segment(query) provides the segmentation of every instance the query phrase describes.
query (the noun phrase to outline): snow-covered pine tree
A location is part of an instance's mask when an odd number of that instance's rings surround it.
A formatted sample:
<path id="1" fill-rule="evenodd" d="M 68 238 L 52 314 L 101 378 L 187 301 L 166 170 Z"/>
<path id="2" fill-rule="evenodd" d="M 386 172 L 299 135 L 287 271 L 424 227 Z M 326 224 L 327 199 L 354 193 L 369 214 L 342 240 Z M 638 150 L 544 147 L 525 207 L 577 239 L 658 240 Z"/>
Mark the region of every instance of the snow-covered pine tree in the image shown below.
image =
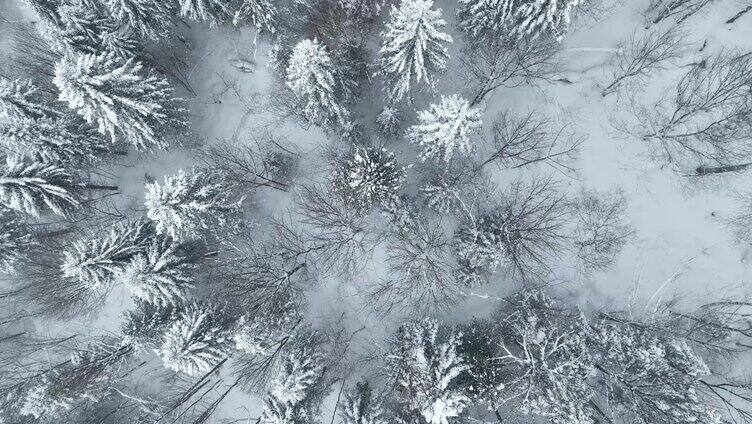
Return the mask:
<path id="1" fill-rule="evenodd" d="M 457 242 L 456 247 L 459 265 L 459 280 L 469 287 L 476 286 L 487 280 L 489 274 L 493 273 L 508 262 L 510 239 L 514 237 L 512 232 L 508 227 L 503 217 L 495 214 L 488 214 L 479 218 L 475 224 L 460 228 L 457 235 Z"/>
<path id="2" fill-rule="evenodd" d="M 192 246 L 188 244 L 181 244 L 164 235 L 153 238 L 146 249 L 132 257 L 129 264 L 125 267 L 122 273 L 122 279 L 129 289 L 133 297 L 155 304 L 176 304 L 186 301 L 186 291 L 193 287 L 193 279 L 190 272 L 194 265 L 196 258 L 191 252 Z"/>
<path id="3" fill-rule="evenodd" d="M 286 85 L 290 90 L 302 109 L 302 114 L 305 119 L 318 124 L 324 124 L 334 122 L 342 124 L 347 120 L 348 113 L 339 103 L 335 95 L 335 70 L 331 59 L 325 47 L 315 39 L 313 40 L 306 39 L 300 41 L 293 49 L 286 70 Z"/>
<path id="4" fill-rule="evenodd" d="M 0 273 L 13 274 L 17 269 L 18 265 L 26 256 L 29 250 L 35 243 L 27 225 L 21 217 L 14 211 L 0 207 Z"/>
<path id="5" fill-rule="evenodd" d="M 292 300 L 286 297 L 279 302 L 268 300 L 263 311 L 258 312 L 252 316 L 243 316 L 239 321 L 238 330 L 233 337 L 236 349 L 254 356 L 268 356 L 274 353 L 291 335 L 300 320 L 296 306 Z"/>
<path id="6" fill-rule="evenodd" d="M 58 9 L 60 19 L 60 26 L 47 26 L 42 28 L 42 35 L 49 41 L 51 45 L 61 53 L 101 54 L 108 53 L 123 59 L 134 58 L 142 48 L 130 29 L 121 25 L 112 18 L 108 11 L 104 10 L 100 4 L 82 0 L 65 3 Z"/>
<path id="7" fill-rule="evenodd" d="M 475 37 L 490 36 L 510 36 L 518 38 L 529 37 L 533 39 L 545 35 L 549 35 L 561 40 L 568 27 L 574 10 L 585 4 L 589 0 L 460 0 L 458 15 L 460 22 L 460 28 Z"/>
<path id="8" fill-rule="evenodd" d="M 341 410 L 342 424 L 385 424 L 388 422 L 384 415 L 384 413 L 378 400 L 374 394 L 373 390 L 367 381 L 357 383 L 353 390 L 347 396 L 345 402 Z"/>
<path id="9" fill-rule="evenodd" d="M 458 348 L 460 355 L 469 367 L 469 371 L 460 376 L 459 384 L 466 389 L 473 403 L 477 405 L 492 405 L 497 404 L 499 399 L 503 399 L 507 395 L 506 388 L 506 383 L 509 377 L 505 368 L 499 367 L 499 345 L 498 341 L 499 327 L 491 320 L 474 318 L 470 323 L 460 324 L 461 342 Z"/>
<path id="10" fill-rule="evenodd" d="M 337 49 L 332 55 L 332 60 L 336 71 L 337 78 L 335 90 L 342 104 L 350 105 L 355 104 L 362 99 L 364 87 L 369 85 L 370 78 L 372 71 L 371 67 L 368 47 L 363 39 L 350 36 L 350 38 L 345 37 L 340 43 Z M 355 127 L 357 124 L 348 123 L 348 127 Z M 349 131 L 354 132 L 351 128 Z"/>
<path id="11" fill-rule="evenodd" d="M 382 109 L 375 121 L 379 132 L 386 137 L 395 137 L 400 131 L 400 127 L 402 123 L 402 116 L 399 110 L 394 107 L 387 106 Z"/>
<path id="12" fill-rule="evenodd" d="M 158 348 L 164 342 L 163 337 L 168 328 L 179 319 L 183 306 L 170 303 L 155 304 L 136 298 L 134 301 L 134 308 L 122 314 L 121 324 L 121 328 L 124 338 L 123 342 L 134 346 L 137 350 L 145 352 Z"/>
<path id="13" fill-rule="evenodd" d="M 394 153 L 384 148 L 355 147 L 353 151 L 345 157 L 336 171 L 334 182 L 334 190 L 347 203 L 361 210 L 367 210 L 373 206 L 387 201 L 396 196 L 405 179 L 405 169 L 397 163 Z"/>
<path id="14" fill-rule="evenodd" d="M 68 167 L 83 167 L 101 159 L 101 154 L 106 153 L 112 150 L 111 144 L 106 142 L 99 134 L 74 115 L 55 118 L 44 117 L 35 119 L 23 118 L 14 118 L 6 120 L 0 120 L 0 144 L 14 154 L 38 158 L 45 162 L 54 163 Z"/>
<path id="15" fill-rule="evenodd" d="M 401 412 L 407 418 L 407 422 L 415 422 L 413 417 L 420 416 L 429 424 L 449 424 L 451 419 L 459 417 L 469 405 L 469 399 L 457 382 L 459 376 L 469 369 L 457 352 L 461 337 L 452 329 L 440 328 L 439 324 L 430 318 L 421 321 L 405 324 L 398 330 L 393 350 L 386 358 L 394 383 L 394 390 L 399 393 L 398 400 L 402 405 Z"/>
<path id="16" fill-rule="evenodd" d="M 152 39 L 158 39 L 168 34 L 176 12 L 175 2 L 159 0 L 101 0 L 107 7 L 113 18 L 130 29 L 141 37 Z"/>
<path id="17" fill-rule="evenodd" d="M 46 117 L 57 116 L 59 112 L 48 106 L 49 100 L 44 98 L 39 89 L 32 81 L 20 79 L 10 79 L 0 76 L 0 122 L 7 120 L 20 119 L 38 119 Z"/>
<path id="18" fill-rule="evenodd" d="M 556 423 L 593 423 L 588 402 L 594 396 L 587 380 L 596 372 L 586 343 L 587 325 L 583 318 L 563 319 L 554 315 L 552 299 L 540 292 L 525 292 L 512 311 L 501 311 L 509 314 L 501 324 L 503 333 L 497 365 L 508 370 L 510 377 L 505 386 L 506 396 L 491 403 L 494 408 L 513 399 L 520 400 L 523 413 L 547 417 Z"/>
<path id="19" fill-rule="evenodd" d="M 185 306 L 185 310 L 180 313 L 179 319 L 172 324 L 164 335 L 164 341 L 158 351 L 166 367 L 177 372 L 181 372 L 193 376 L 198 376 L 208 372 L 230 355 L 233 349 L 233 336 L 237 320 L 221 305 L 194 302 Z"/>
<path id="20" fill-rule="evenodd" d="M 241 0 L 240 4 L 234 7 L 233 18 L 233 25 L 241 25 L 245 23 L 249 23 L 255 27 L 258 32 L 268 32 L 272 34 L 276 31 L 275 22 L 277 13 L 277 9 L 271 0 Z"/>
<path id="21" fill-rule="evenodd" d="M 432 84 L 432 74 L 444 70 L 449 56 L 444 43 L 452 43 L 452 37 L 438 29 L 447 24 L 442 18 L 440 9 L 433 9 L 434 0 L 403 0 L 398 7 L 392 6 L 386 29 L 381 35 L 383 40 L 379 54 L 382 70 L 387 79 L 386 93 L 392 102 L 397 102 L 410 92 L 411 82 Z"/>
<path id="22" fill-rule="evenodd" d="M 216 233 L 233 224 L 232 220 L 242 211 L 241 207 L 242 199 L 235 198 L 232 188 L 224 184 L 222 175 L 211 171 L 194 170 L 188 175 L 182 169 L 174 176 L 165 176 L 163 183 L 155 182 L 146 184 L 146 199 L 147 217 L 156 223 L 157 233 L 169 236 L 178 241 L 201 238 L 205 233 Z"/>
<path id="23" fill-rule="evenodd" d="M 58 422 L 62 419 L 68 421 L 63 414 L 67 411 L 83 406 L 83 402 L 91 402 L 95 403 L 107 397 L 111 391 L 111 385 L 121 371 L 120 367 L 131 357 L 132 347 L 125 345 L 121 346 L 108 344 L 112 340 L 94 344 L 85 349 L 74 351 L 70 356 L 69 360 L 38 374 L 33 386 L 27 392 L 25 401 L 21 409 L 21 414 L 33 417 L 44 422 Z"/>
<path id="24" fill-rule="evenodd" d="M 265 424 L 305 424 L 313 422 L 316 414 L 316 406 L 313 402 L 313 397 L 315 386 L 322 377 L 322 367 L 321 358 L 309 344 L 305 344 L 288 352 L 284 355 L 278 376 L 274 379 L 266 396 L 260 423 Z"/>
<path id="25" fill-rule="evenodd" d="M 606 397 L 605 401 L 620 421 L 644 424 L 655 423 L 700 423 L 717 424 L 724 422 L 718 411 L 702 399 L 700 392 L 704 389 L 702 380 L 710 375 L 711 371 L 705 361 L 695 353 L 686 341 L 667 336 L 659 331 L 651 331 L 651 327 L 626 322 L 604 321 L 593 326 L 589 339 L 589 344 L 593 352 L 593 359 L 597 366 L 597 378 L 605 389 Z"/>
<path id="26" fill-rule="evenodd" d="M 449 162 L 455 154 L 468 154 L 473 150 L 474 144 L 471 137 L 481 129 L 481 111 L 476 108 L 471 107 L 468 101 L 456 95 L 451 96 L 442 96 L 439 104 L 432 104 L 429 109 L 420 111 L 418 115 L 418 124 L 412 126 L 407 130 L 407 135 L 411 142 L 422 147 L 419 158 L 422 162 L 434 158 Z"/>
<path id="27" fill-rule="evenodd" d="M 458 0 L 459 7 L 457 11 L 458 23 L 459 28 L 474 38 L 479 39 L 483 37 L 501 37 L 507 29 L 508 20 L 520 0 Z"/>
<path id="28" fill-rule="evenodd" d="M 62 253 L 64 258 L 61 268 L 63 277 L 77 281 L 80 286 L 86 289 L 98 292 L 106 292 L 110 287 L 115 277 L 119 276 L 132 259 L 137 255 L 144 252 L 148 248 L 150 238 L 153 233 L 153 229 L 149 222 L 143 219 L 118 225 L 104 236 L 89 237 L 74 241 L 70 249 Z"/>
<path id="29" fill-rule="evenodd" d="M 166 143 L 163 137 L 163 130 L 169 127 L 181 127 L 184 123 L 174 116 L 176 101 L 171 95 L 172 91 L 167 81 L 157 76 L 155 72 L 130 59 L 123 61 L 111 54 L 84 54 L 68 53 L 56 64 L 54 82 L 60 90 L 59 98 L 75 110 L 88 122 L 96 126 L 100 133 L 109 135 L 113 141 L 123 139 L 137 148 L 165 147 Z"/>
<path id="30" fill-rule="evenodd" d="M 358 22 L 370 21 L 378 17 L 388 0 L 335 0 L 339 2 L 339 7 L 344 10 L 348 17 Z"/>
<path id="31" fill-rule="evenodd" d="M 44 209 L 49 209 L 55 214 L 66 217 L 80 204 L 75 192 L 71 174 L 63 168 L 19 155 L 10 155 L 5 158 L 5 166 L 0 169 L 0 204 L 8 208 L 24 212 L 38 218 Z"/>
<path id="32" fill-rule="evenodd" d="M 231 0 L 179 0 L 180 12 L 181 16 L 194 20 L 207 22 L 212 26 L 217 26 L 229 19 L 231 16 Z"/>

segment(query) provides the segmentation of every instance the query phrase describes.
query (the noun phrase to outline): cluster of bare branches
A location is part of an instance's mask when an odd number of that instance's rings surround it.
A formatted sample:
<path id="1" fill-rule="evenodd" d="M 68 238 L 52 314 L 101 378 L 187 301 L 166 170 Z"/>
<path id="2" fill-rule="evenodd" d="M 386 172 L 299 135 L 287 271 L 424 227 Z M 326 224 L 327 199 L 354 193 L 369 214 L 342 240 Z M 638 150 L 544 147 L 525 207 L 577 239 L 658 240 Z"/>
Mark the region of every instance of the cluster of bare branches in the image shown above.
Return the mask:
<path id="1" fill-rule="evenodd" d="M 687 160 L 695 161 L 696 172 L 706 174 L 717 172 L 713 167 L 720 167 L 724 170 L 733 170 L 729 167 L 749 162 L 750 147 L 747 141 L 752 133 L 752 98 L 751 85 L 752 55 L 735 52 L 723 51 L 695 65 L 683 75 L 673 91 L 668 91 L 651 107 L 635 106 L 634 113 L 640 128 L 632 131 L 638 137 L 654 145 L 653 151 L 658 158 L 668 164 L 679 167 L 684 167 Z"/>
<path id="2" fill-rule="evenodd" d="M 387 234 L 387 264 L 389 275 L 374 285 L 369 292 L 369 298 L 382 313 L 408 310 L 410 315 L 427 313 L 436 309 L 445 309 L 461 300 L 461 287 L 454 274 L 455 262 L 452 256 L 452 245 L 441 220 L 421 215 L 418 219 L 411 219 L 407 226 L 394 225 Z"/>
<path id="3" fill-rule="evenodd" d="M 657 24 L 665 20 L 670 18 L 675 20 L 676 24 L 680 24 L 699 12 L 716 1 L 714 0 L 651 0 L 648 8 L 645 13 L 649 25 Z"/>
<path id="4" fill-rule="evenodd" d="M 682 56 L 685 47 L 683 42 L 684 32 L 680 26 L 672 26 L 665 30 L 658 29 L 639 35 L 635 33 L 630 37 L 617 45 L 617 52 L 614 56 L 614 69 L 610 81 L 602 91 L 604 97 L 616 91 L 630 80 L 636 80 L 641 83 L 656 72 L 665 69 L 667 64 L 676 65 L 676 61 Z"/>
<path id="5" fill-rule="evenodd" d="M 299 156 L 285 147 L 283 142 L 269 133 L 265 133 L 245 142 L 238 142 L 238 140 L 226 140 L 213 143 L 200 152 L 198 158 L 205 166 L 220 171 L 227 179 L 248 189 L 255 189 L 263 187 L 284 191 L 288 191 L 296 172 L 296 162 Z"/>
<path id="6" fill-rule="evenodd" d="M 592 191 L 584 191 L 574 205 L 574 213 L 577 219 L 577 225 L 573 235 L 577 256 L 581 261 L 586 272 L 594 270 L 605 270 L 612 264 L 618 255 L 634 234 L 634 228 L 626 221 L 625 214 L 628 203 L 624 193 L 620 190 L 614 190 L 602 194 Z"/>
<path id="7" fill-rule="evenodd" d="M 498 37 L 490 37 L 470 44 L 464 49 L 460 58 L 462 76 L 468 89 L 472 90 L 469 96 L 471 105 L 477 105 L 494 91 L 503 87 L 510 88 L 528 85 L 533 85 L 548 82 L 553 78 L 558 69 L 558 56 L 559 44 L 554 40 L 547 38 L 540 40 L 533 40 Z"/>
<path id="8" fill-rule="evenodd" d="M 288 256 L 300 258 L 313 269 L 324 274 L 331 273 L 351 276 L 363 269 L 375 248 L 382 240 L 382 236 L 372 228 L 371 217 L 359 210 L 349 206 L 333 193 L 331 188 L 319 186 L 301 186 L 298 191 L 298 207 L 293 213 L 295 221 L 279 220 L 277 224 L 279 237 L 285 241 L 279 244 Z"/>
<path id="9" fill-rule="evenodd" d="M 498 114 L 492 124 L 490 144 L 491 152 L 475 169 L 479 170 L 493 162 L 505 168 L 521 168 L 538 163 L 544 163 L 561 172 L 570 172 L 574 170 L 572 163 L 576 160 L 580 148 L 586 137 L 575 134 L 565 126 L 556 127 L 552 120 L 533 111 L 521 116 L 517 115 L 510 111 L 503 111 Z"/>

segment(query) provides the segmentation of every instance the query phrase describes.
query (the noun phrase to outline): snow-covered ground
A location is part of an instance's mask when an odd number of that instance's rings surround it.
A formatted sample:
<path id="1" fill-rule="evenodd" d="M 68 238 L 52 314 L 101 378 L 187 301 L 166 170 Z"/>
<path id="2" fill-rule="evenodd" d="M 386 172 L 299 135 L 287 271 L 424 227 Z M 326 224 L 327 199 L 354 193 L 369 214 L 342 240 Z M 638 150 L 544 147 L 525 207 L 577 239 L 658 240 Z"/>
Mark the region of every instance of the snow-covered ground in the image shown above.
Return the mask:
<path id="1" fill-rule="evenodd" d="M 577 299 L 583 305 L 625 305 L 629 302 L 648 305 L 677 293 L 686 298 L 716 297 L 721 291 L 750 282 L 749 246 L 735 244 L 725 222 L 738 209 L 737 194 L 749 189 L 752 178 L 750 172 L 699 178 L 685 175 L 650 159 L 644 141 L 622 135 L 611 125 L 614 117 L 623 115 L 628 89 L 604 98 L 600 92 L 610 76 L 610 60 L 617 43 L 634 32 L 644 30 L 644 17 L 639 13 L 647 8 L 647 0 L 619 2 L 596 20 L 582 21 L 563 41 L 561 76 L 572 83 L 552 82 L 537 87 L 499 88 L 481 104 L 486 135 L 494 115 L 503 109 L 540 111 L 586 136 L 576 166 L 578 172 L 557 176 L 569 192 L 576 193 L 583 189 L 622 189 L 629 199 L 627 217 L 637 230 L 634 238 L 607 272 L 596 272 L 585 278 L 566 264 L 557 265 L 557 289 Z M 301 179 L 322 181 L 327 177 L 318 168 L 321 152 L 331 141 L 316 127 L 304 128 L 294 121 L 273 116 L 265 109 L 273 79 L 266 62 L 268 47 L 262 40 L 254 58 L 253 31 L 192 25 L 190 71 L 185 75 L 196 95 L 178 87 L 178 93 L 186 98 L 197 145 L 211 143 L 221 139 L 244 143 L 253 132 L 269 131 L 287 141 L 304 159 Z M 676 67 L 654 73 L 639 98 L 647 103 L 651 97 L 674 84 L 683 71 L 680 66 L 723 48 L 751 49 L 752 13 L 731 25 L 722 23 L 738 10 L 738 0 L 721 0 L 688 21 L 688 48 Z M 360 285 L 369 282 L 367 273 L 380 267 L 378 253 L 374 262 L 368 265 L 361 281 L 326 280 L 309 291 L 309 318 L 322 321 L 345 314 L 348 328 L 366 327 L 369 331 L 360 333 L 362 345 L 387 336 L 400 318 L 379 316 L 364 308 Z M 123 204 L 139 208 L 143 203 L 145 173 L 159 181 L 181 169 L 189 169 L 194 163 L 191 145 L 153 154 L 129 157 L 126 165 L 115 169 Z M 518 286 L 498 278 L 491 286 L 474 288 L 466 300 L 454 307 L 447 316 L 459 320 L 490 313 L 501 296 Z M 131 302 L 125 291 L 114 292 L 105 307 L 92 321 L 59 324 L 60 331 L 116 331 L 119 315 Z M 259 416 L 259 401 L 239 391 L 233 391 L 214 418 L 214 423 L 234 417 L 238 422 Z M 253 214 L 272 215 L 289 207 L 290 195 L 273 192 L 259 192 Z M 463 93 L 457 68 L 450 68 L 437 86 L 440 93 Z M 453 29 L 456 1 L 436 1 Z M 392 146 L 403 158 L 415 153 L 404 139 Z M 516 173 L 500 170 L 492 179 L 498 185 L 511 180 Z M 452 31 L 455 42 L 449 54 L 456 57 L 462 42 L 462 34 Z M 375 107 L 380 105 L 379 93 L 371 93 Z M 335 386 L 329 409 L 335 401 L 339 387 Z M 543 166 L 532 172 L 553 172 Z M 707 46 L 701 55 L 699 49 L 707 41 Z M 0 7 L 14 6 L 12 0 Z"/>

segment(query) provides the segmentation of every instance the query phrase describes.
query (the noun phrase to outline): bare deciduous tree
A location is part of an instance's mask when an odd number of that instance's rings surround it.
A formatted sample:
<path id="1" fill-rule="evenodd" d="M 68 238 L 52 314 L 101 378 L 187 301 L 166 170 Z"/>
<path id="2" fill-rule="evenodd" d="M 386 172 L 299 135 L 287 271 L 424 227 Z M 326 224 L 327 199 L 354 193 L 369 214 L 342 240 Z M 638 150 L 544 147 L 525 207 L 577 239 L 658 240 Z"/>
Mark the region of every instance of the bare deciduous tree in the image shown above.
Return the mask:
<path id="1" fill-rule="evenodd" d="M 364 266 L 364 261 L 372 255 L 374 249 L 381 241 L 381 236 L 372 231 L 368 216 L 344 203 L 329 189 L 318 186 L 304 186 L 299 189 L 298 206 L 296 212 L 298 225 L 278 220 L 278 234 L 280 238 L 280 248 L 284 250 L 287 256 L 299 258 L 312 269 L 326 274 L 331 273 L 339 273 L 352 276 Z"/>
<path id="2" fill-rule="evenodd" d="M 651 73 L 665 68 L 666 63 L 675 64 L 676 59 L 680 58 L 684 49 L 682 32 L 678 26 L 672 26 L 665 30 L 653 30 L 642 35 L 634 34 L 626 40 L 620 42 L 617 47 L 617 51 L 613 59 L 615 69 L 612 74 L 610 82 L 601 92 L 604 97 L 616 91 L 629 80 L 634 79 L 642 83 Z"/>
<path id="3" fill-rule="evenodd" d="M 602 194 L 592 191 L 584 191 L 573 207 L 577 222 L 573 237 L 577 255 L 586 271 L 595 270 L 605 270 L 610 266 L 634 233 L 634 229 L 625 219 L 627 200 L 622 190 L 613 190 Z"/>
<path id="4" fill-rule="evenodd" d="M 649 25 L 657 24 L 668 18 L 675 18 L 676 24 L 680 24 L 716 0 L 651 0 L 648 8 L 645 13 Z"/>
<path id="5" fill-rule="evenodd" d="M 584 136 L 579 136 L 570 131 L 566 126 L 556 127 L 551 120 L 531 111 L 527 115 L 519 116 L 509 111 L 505 111 L 498 114 L 493 123 L 490 145 L 492 151 L 488 157 L 479 164 L 476 171 L 494 162 L 506 168 L 520 168 L 537 163 L 543 162 L 562 172 L 573 171 L 571 163 L 577 156 L 580 147 L 584 141 Z"/>
<path id="6" fill-rule="evenodd" d="M 252 189 L 264 187 L 288 192 L 290 184 L 295 172 L 297 155 L 284 147 L 273 135 L 267 133 L 254 138 L 252 143 L 239 143 L 233 140 L 223 141 L 212 144 L 199 154 L 200 160 L 208 167 L 219 170 L 230 181 Z"/>
<path id="7" fill-rule="evenodd" d="M 748 141 L 752 134 L 752 55 L 723 51 L 694 66 L 681 78 L 673 92 L 668 91 L 651 107 L 635 106 L 633 111 L 640 126 L 628 131 L 654 145 L 653 153 L 668 164 L 682 168 L 686 160 L 699 161 L 702 169 L 712 166 L 725 166 L 748 162 L 752 149 Z"/>
<path id="8" fill-rule="evenodd" d="M 565 222 L 569 212 L 569 206 L 565 196 L 559 191 L 556 183 L 549 178 L 538 178 L 529 183 L 515 181 L 504 194 L 498 206 L 465 223 L 458 233 L 457 246 L 462 277 L 469 284 L 483 281 L 499 268 L 525 280 L 545 278 L 550 270 L 550 258 L 564 251 L 564 242 L 568 236 L 564 233 Z"/>
<path id="9" fill-rule="evenodd" d="M 387 262 L 389 276 L 375 285 L 368 294 L 378 309 L 386 313 L 396 310 L 410 311 L 410 315 L 421 315 L 431 311 L 444 309 L 462 300 L 461 287 L 458 283 L 453 272 L 454 266 L 451 256 L 451 244 L 442 223 L 425 216 L 419 216 L 403 227 L 396 226 L 388 233 Z"/>
<path id="10" fill-rule="evenodd" d="M 462 76 L 472 91 L 469 95 L 471 107 L 476 105 L 499 87 L 518 87 L 548 81 L 557 70 L 558 64 L 556 55 L 560 46 L 555 40 L 548 38 L 534 40 L 499 37 L 488 37 L 487 39 L 469 45 L 463 50 L 460 60 Z"/>

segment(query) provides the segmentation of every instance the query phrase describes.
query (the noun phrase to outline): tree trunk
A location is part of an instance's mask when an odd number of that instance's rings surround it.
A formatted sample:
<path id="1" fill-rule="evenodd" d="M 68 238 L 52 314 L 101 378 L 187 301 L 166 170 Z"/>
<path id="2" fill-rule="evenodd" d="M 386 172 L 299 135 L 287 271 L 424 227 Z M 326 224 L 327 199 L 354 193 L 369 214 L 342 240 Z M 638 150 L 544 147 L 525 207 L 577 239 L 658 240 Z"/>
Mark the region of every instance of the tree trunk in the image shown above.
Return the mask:
<path id="1" fill-rule="evenodd" d="M 728 24 L 731 24 L 743 16 L 747 13 L 752 10 L 752 5 L 751 5 L 739 11 L 736 15 L 729 19 L 724 23 Z"/>
<path id="2" fill-rule="evenodd" d="M 698 166 L 696 169 L 696 175 L 700 176 L 724 173 L 729 172 L 735 172 L 744 170 L 751 166 L 752 166 L 752 163 L 743 163 L 745 164 L 731 165 L 727 165 L 715 167 Z"/>
<path id="3" fill-rule="evenodd" d="M 87 183 L 89 184 L 83 184 L 82 187 L 88 189 L 97 190 L 101 190 L 118 191 L 120 187 L 113 185 L 106 185 Z"/>

